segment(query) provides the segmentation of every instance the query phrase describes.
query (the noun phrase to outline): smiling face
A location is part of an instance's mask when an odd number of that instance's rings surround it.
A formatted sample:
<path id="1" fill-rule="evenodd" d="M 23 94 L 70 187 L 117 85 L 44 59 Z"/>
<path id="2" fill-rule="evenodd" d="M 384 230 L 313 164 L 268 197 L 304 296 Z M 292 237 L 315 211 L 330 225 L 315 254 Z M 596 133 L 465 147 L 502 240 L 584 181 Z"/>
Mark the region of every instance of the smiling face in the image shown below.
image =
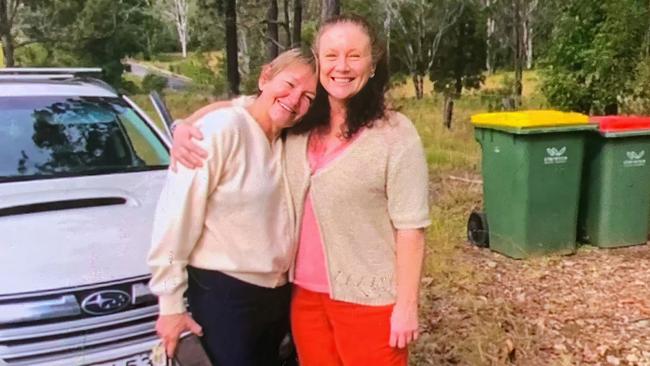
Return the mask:
<path id="1" fill-rule="evenodd" d="M 320 69 L 319 77 L 322 85 L 329 95 L 330 100 L 334 102 L 342 102 L 356 95 L 367 83 L 373 72 L 373 65 L 371 41 L 364 29 L 355 23 L 343 22 L 334 24 L 326 28 L 320 36 L 318 43 L 318 57 Z"/>
<path id="2" fill-rule="evenodd" d="M 270 123 L 276 129 L 281 129 L 290 127 L 307 112 L 315 96 L 317 80 L 312 66 L 306 64 L 295 62 L 285 67 L 274 75 L 270 75 L 271 71 L 268 67 L 263 71 L 259 81 L 259 88 L 261 92 L 257 100 L 263 107 Z"/>

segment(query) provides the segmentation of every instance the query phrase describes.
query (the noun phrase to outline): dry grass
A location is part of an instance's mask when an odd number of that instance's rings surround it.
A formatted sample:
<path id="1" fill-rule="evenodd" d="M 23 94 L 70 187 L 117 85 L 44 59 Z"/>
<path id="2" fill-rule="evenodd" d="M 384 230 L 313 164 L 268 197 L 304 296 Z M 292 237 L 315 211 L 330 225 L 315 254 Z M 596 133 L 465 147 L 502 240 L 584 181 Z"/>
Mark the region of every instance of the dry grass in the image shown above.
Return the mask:
<path id="1" fill-rule="evenodd" d="M 538 73 L 534 70 L 526 70 L 523 74 L 523 97 L 526 98 L 537 96 L 540 84 Z M 484 92 L 496 90 L 503 86 L 504 79 L 505 77 L 514 78 L 514 72 L 500 72 L 490 75 L 486 75 L 485 80 L 480 90 Z M 394 86 L 391 93 L 395 98 L 415 98 L 415 93 L 412 81 L 408 81 L 402 84 Z M 424 88 L 425 94 L 429 94 L 432 89 L 432 82 L 427 78 L 424 79 Z M 470 91 L 470 94 L 476 93 L 476 91 Z"/>
<path id="2" fill-rule="evenodd" d="M 540 82 L 537 71 L 533 70 L 526 70 L 523 74 L 523 97 L 530 97 L 536 95 L 538 92 Z M 503 84 L 503 80 L 507 77 L 514 78 L 514 72 L 501 72 L 491 75 L 487 76 L 484 84 L 482 90 L 494 90 L 500 88 Z"/>

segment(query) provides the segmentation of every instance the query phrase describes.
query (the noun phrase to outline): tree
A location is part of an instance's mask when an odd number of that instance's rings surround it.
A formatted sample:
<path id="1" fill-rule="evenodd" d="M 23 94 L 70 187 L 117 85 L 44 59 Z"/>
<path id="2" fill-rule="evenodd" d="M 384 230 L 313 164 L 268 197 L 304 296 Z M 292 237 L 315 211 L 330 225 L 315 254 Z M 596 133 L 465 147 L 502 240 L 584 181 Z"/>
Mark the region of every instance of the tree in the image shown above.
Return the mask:
<path id="1" fill-rule="evenodd" d="M 303 7 L 302 0 L 293 0 L 293 10 L 292 43 L 292 47 L 300 47 L 301 43 L 302 18 L 302 13 Z"/>
<path id="2" fill-rule="evenodd" d="M 521 98 L 523 94 L 523 69 L 524 47 L 524 20 L 522 14 L 525 0 L 512 0 L 512 24 L 513 34 L 512 38 L 513 52 L 513 62 L 515 78 L 515 88 L 514 93 L 516 97 L 515 102 L 515 107 L 518 108 L 521 104 Z"/>
<path id="3" fill-rule="evenodd" d="M 440 0 L 435 3 L 425 0 L 406 0 L 388 8 L 396 13 L 390 16 L 395 22 L 392 34 L 391 47 L 395 56 L 407 70 L 413 81 L 417 100 L 423 97 L 423 84 L 424 76 L 428 74 L 436 58 L 439 46 L 443 36 L 456 22 L 462 13 L 465 4 L 463 0 Z"/>
<path id="4" fill-rule="evenodd" d="M 480 15 L 481 9 L 480 3 L 475 0 L 465 0 L 465 4 L 459 17 L 454 26 L 449 30 L 441 41 L 436 59 L 429 73 L 429 77 L 433 83 L 434 89 L 445 96 L 443 118 L 447 127 L 451 126 L 454 100 L 460 97 L 463 89 L 478 89 L 484 80 L 483 71 L 485 66 L 486 50 L 486 29 L 482 26 L 483 22 Z"/>
<path id="5" fill-rule="evenodd" d="M 486 40 L 486 66 L 488 74 L 492 74 L 496 68 L 503 67 L 515 70 L 515 85 L 521 85 L 520 78 L 523 74 L 523 68 L 531 69 L 539 55 L 543 55 L 549 42 L 552 42 L 550 35 L 561 2 L 557 0 L 482 0 L 485 17 L 485 25 L 487 33 Z M 519 88 L 515 87 L 513 93 L 520 99 Z"/>
<path id="6" fill-rule="evenodd" d="M 321 0 L 321 13 L 320 20 L 321 18 L 321 23 L 327 20 L 332 17 L 340 14 L 340 0 Z"/>
<path id="7" fill-rule="evenodd" d="M 553 35 L 553 42 L 548 51 L 544 63 L 542 90 L 550 103 L 557 107 L 587 113 L 596 113 L 617 114 L 620 100 L 631 93 L 631 80 L 635 77 L 637 66 L 643 55 L 643 41 L 649 25 L 649 14 L 646 0 L 573 0 L 562 5 L 561 14 L 557 20 Z"/>
<path id="8" fill-rule="evenodd" d="M 284 19 L 282 23 L 285 34 L 285 41 L 286 49 L 290 48 L 293 42 L 292 43 L 291 21 L 289 13 L 289 0 L 283 0 L 283 13 Z"/>
<path id="9" fill-rule="evenodd" d="M 225 28 L 226 46 L 227 72 L 229 85 L 229 94 L 232 96 L 239 95 L 240 74 L 239 73 L 237 24 L 237 11 L 236 0 L 224 0 L 224 9 L 226 29 Z"/>
<path id="10" fill-rule="evenodd" d="M 494 7 L 495 3 L 495 0 L 484 0 L 484 5 L 487 14 L 486 21 L 486 68 L 489 75 L 493 74 L 495 65 L 494 52 L 495 34 L 496 28 L 495 11 Z"/>
<path id="11" fill-rule="evenodd" d="M 13 67 L 15 62 L 14 59 L 15 43 L 13 34 L 12 34 L 18 12 L 22 4 L 22 0 L 0 0 L 0 41 L 2 44 L 5 61 L 5 65 L 8 67 Z"/>
<path id="12" fill-rule="evenodd" d="M 267 59 L 271 60 L 278 56 L 279 52 L 278 46 L 279 42 L 278 25 L 278 7 L 277 0 L 269 0 L 269 7 L 267 13 L 266 24 L 267 22 Z"/>
<path id="13" fill-rule="evenodd" d="M 41 1 L 33 2 L 24 12 L 24 25 L 21 31 L 26 40 L 40 44 L 48 53 L 46 66 L 102 66 L 106 80 L 116 86 L 120 86 L 123 67 L 121 61 L 125 56 L 135 54 L 143 44 L 141 27 L 143 14 L 147 11 L 147 3 L 143 0 L 88 0 L 84 1 L 72 0 Z"/>
<path id="14" fill-rule="evenodd" d="M 187 46 L 189 38 L 189 24 L 188 20 L 189 16 L 189 0 L 155 0 L 159 11 L 162 17 L 168 21 L 172 22 L 175 26 L 181 48 L 182 56 L 187 58 Z"/>
<path id="15" fill-rule="evenodd" d="M 536 7 L 537 0 L 496 0 L 495 5 L 496 14 L 503 20 L 501 32 L 502 38 L 510 48 L 510 53 L 512 57 L 512 67 L 514 70 L 514 88 L 513 92 L 515 109 L 521 105 L 521 98 L 523 94 L 523 75 L 524 63 L 526 55 L 526 34 L 531 32 L 528 20 L 533 14 L 527 10 L 532 7 Z M 532 44 L 531 46 L 531 55 L 532 53 Z"/>
<path id="16" fill-rule="evenodd" d="M 196 0 L 197 5 L 195 11 L 198 14 L 192 17 L 195 30 L 192 37 L 197 40 L 201 49 L 208 50 L 225 48 L 225 25 L 224 10 L 222 0 Z"/>

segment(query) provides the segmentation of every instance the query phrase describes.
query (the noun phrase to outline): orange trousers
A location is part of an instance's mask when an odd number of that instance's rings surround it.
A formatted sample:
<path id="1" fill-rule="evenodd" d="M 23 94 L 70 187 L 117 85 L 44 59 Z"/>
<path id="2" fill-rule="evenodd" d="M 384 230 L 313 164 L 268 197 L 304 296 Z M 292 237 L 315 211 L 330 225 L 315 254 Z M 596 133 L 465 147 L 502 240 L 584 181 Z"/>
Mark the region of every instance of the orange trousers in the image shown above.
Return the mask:
<path id="1" fill-rule="evenodd" d="M 390 321 L 393 305 L 383 306 L 368 306 L 333 300 L 327 294 L 314 292 L 294 286 L 291 308 L 291 323 L 293 336 L 301 366 L 406 366 L 408 362 L 408 350 L 389 347 Z"/>

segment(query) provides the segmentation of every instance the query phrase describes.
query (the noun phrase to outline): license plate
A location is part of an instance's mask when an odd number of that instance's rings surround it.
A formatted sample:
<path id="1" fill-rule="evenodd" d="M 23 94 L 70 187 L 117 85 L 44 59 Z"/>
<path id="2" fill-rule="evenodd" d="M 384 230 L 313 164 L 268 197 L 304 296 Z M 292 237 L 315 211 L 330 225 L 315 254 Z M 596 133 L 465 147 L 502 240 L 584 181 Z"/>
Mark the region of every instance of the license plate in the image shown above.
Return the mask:
<path id="1" fill-rule="evenodd" d="M 150 352 L 145 352 L 138 354 L 129 356 L 124 358 L 103 363 L 95 364 L 91 366 L 152 366 L 152 362 L 150 360 Z"/>

